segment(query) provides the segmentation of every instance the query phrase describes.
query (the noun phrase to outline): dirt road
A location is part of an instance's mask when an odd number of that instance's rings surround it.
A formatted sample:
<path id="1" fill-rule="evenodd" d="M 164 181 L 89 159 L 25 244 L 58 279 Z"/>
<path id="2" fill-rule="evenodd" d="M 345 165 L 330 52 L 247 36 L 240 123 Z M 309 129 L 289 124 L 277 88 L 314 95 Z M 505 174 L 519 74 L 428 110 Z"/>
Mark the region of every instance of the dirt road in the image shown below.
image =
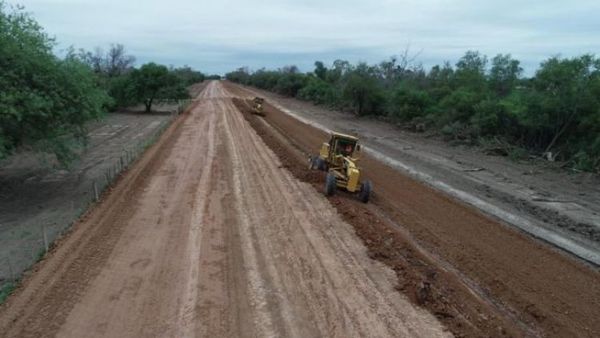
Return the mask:
<path id="1" fill-rule="evenodd" d="M 211 82 L 199 97 L 191 111 L 179 118 L 137 164 L 122 177 L 95 208 L 85 215 L 72 232 L 24 281 L 22 286 L 0 309 L 0 335 L 7 337 L 61 336 L 65 337 L 216 336 L 291 336 L 302 337 L 325 336 L 414 336 L 433 337 L 450 335 L 431 314 L 414 306 L 394 288 L 396 277 L 392 271 L 368 257 L 367 251 L 354 231 L 313 187 L 294 178 L 237 111 L 219 82 Z"/>

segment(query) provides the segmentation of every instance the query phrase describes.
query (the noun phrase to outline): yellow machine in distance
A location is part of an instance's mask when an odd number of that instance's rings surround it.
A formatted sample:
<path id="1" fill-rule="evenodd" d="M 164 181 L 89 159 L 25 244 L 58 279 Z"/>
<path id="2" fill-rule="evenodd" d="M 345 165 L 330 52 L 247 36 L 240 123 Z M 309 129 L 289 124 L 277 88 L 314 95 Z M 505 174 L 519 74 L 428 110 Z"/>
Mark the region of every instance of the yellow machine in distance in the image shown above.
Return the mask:
<path id="1" fill-rule="evenodd" d="M 264 98 L 258 97 L 256 97 L 252 100 L 253 104 L 253 113 L 259 115 L 263 116 L 265 115 L 263 109 Z"/>
<path id="2" fill-rule="evenodd" d="M 319 156 L 310 157 L 309 162 L 309 168 L 327 171 L 327 175 L 325 185 L 325 194 L 329 196 L 334 194 L 337 188 L 341 188 L 353 193 L 358 193 L 358 197 L 362 202 L 367 203 L 372 189 L 372 185 L 370 181 L 361 179 L 361 170 L 356 164 L 359 159 L 356 153 L 360 152 L 360 146 L 356 137 L 340 133 L 332 132 L 329 141 L 322 144 Z"/>

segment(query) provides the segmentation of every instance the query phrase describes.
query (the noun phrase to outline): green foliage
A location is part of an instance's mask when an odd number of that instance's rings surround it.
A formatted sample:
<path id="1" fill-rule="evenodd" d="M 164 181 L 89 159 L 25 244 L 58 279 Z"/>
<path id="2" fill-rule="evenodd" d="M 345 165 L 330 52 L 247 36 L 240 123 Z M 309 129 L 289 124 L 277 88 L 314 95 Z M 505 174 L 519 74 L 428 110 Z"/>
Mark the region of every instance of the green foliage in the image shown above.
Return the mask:
<path id="1" fill-rule="evenodd" d="M 378 114 L 385 103 L 383 92 L 375 77 L 370 73 L 371 71 L 366 64 L 359 64 L 356 70 L 348 73 L 346 77 L 342 92 L 343 98 L 349 103 L 351 108 L 359 115 Z"/>
<path id="2" fill-rule="evenodd" d="M 135 58 L 127 53 L 122 44 L 112 44 L 105 54 L 99 47 L 93 52 L 69 48 L 64 60 L 53 55 L 54 40 L 47 35 L 36 21 L 20 7 L 10 7 L 0 0 L 0 87 L 0 158 L 6 157 L 20 147 L 24 147 L 55 154 L 60 162 L 66 164 L 75 158 L 74 150 L 85 145 L 87 133 L 85 126 L 88 121 L 99 118 L 108 110 L 144 102 L 148 111 L 156 99 L 178 99 L 187 97 L 186 86 L 204 80 L 204 75 L 187 67 L 171 69 L 154 64 L 149 64 L 136 71 L 134 67 Z"/>
<path id="3" fill-rule="evenodd" d="M 0 86 L 2 90 L 0 94 L 0 158 L 6 156 L 19 146 L 29 146 L 38 149 L 44 148 L 56 153 L 61 160 L 68 160 L 70 156 L 70 145 L 84 143 L 86 134 L 85 123 L 91 119 L 98 118 L 102 115 L 104 106 L 111 102 L 105 92 L 97 86 L 96 78 L 90 68 L 72 56 L 62 60 L 52 54 L 53 40 L 46 35 L 36 21 L 21 9 L 8 8 L 0 2 Z"/>
<path id="4" fill-rule="evenodd" d="M 232 72 L 227 73 L 225 76 L 226 79 L 230 81 L 246 85 L 249 84 L 250 78 L 249 70 L 246 68 L 242 67 Z"/>
<path id="5" fill-rule="evenodd" d="M 319 104 L 327 104 L 334 105 L 338 103 L 340 99 L 337 95 L 337 93 L 333 86 L 329 83 L 319 78 L 315 77 L 309 77 L 306 85 L 299 91 L 297 96 L 302 99 L 313 102 Z"/>
<path id="6" fill-rule="evenodd" d="M 523 79 L 520 62 L 507 54 L 499 54 L 492 58 L 488 68 L 488 58 L 475 51 L 469 51 L 453 66 L 449 63 L 432 67 L 428 72 L 419 67 L 409 67 L 405 56 L 400 59 L 394 57 L 373 66 L 362 63 L 355 65 L 343 60 L 335 60 L 330 68 L 317 60 L 313 73 L 301 74 L 293 67 L 272 71 L 262 69 L 253 73 L 244 67 L 227 75 L 229 80 L 273 91 L 341 109 L 348 109 L 360 115 L 382 115 L 411 126 L 422 125 L 432 126 L 449 139 L 483 143 L 487 139 L 499 140 L 511 146 L 507 156 L 516 159 L 527 158 L 527 151 L 540 155 L 550 151 L 558 160 L 567 161 L 576 169 L 600 172 L 600 59 L 590 55 L 566 59 L 554 57 L 543 62 L 533 78 Z"/>
<path id="7" fill-rule="evenodd" d="M 519 61 L 511 58 L 510 54 L 503 55 L 499 54 L 492 59 L 492 67 L 489 76 L 489 83 L 495 94 L 501 97 L 509 95 L 510 93 L 517 84 L 523 70 L 521 69 Z"/>
<path id="8" fill-rule="evenodd" d="M 188 94 L 186 90 L 186 83 L 182 81 L 177 75 L 169 71 L 167 67 L 153 63 L 149 63 L 142 66 L 138 69 L 133 70 L 130 76 L 131 85 L 133 97 L 138 101 L 144 103 L 147 112 L 150 112 L 153 104 L 156 100 L 167 99 L 179 99 L 188 98 Z"/>
<path id="9" fill-rule="evenodd" d="M 296 96 L 300 89 L 304 88 L 305 82 L 305 76 L 301 74 L 288 74 L 288 75 L 280 77 L 277 82 L 274 88 L 276 92 L 285 95 L 292 96 Z"/>
<path id="10" fill-rule="evenodd" d="M 274 71 L 269 71 L 262 69 L 254 73 L 251 78 L 248 84 L 263 89 L 274 90 L 277 84 L 280 77 L 279 73 Z"/>
<path id="11" fill-rule="evenodd" d="M 16 283 L 12 282 L 8 282 L 0 287 L 0 304 L 4 303 L 4 302 L 8 297 L 16 288 Z"/>
<path id="12" fill-rule="evenodd" d="M 106 87 L 108 88 L 108 92 L 110 96 L 113 100 L 111 107 L 110 105 L 111 110 L 130 106 L 134 105 L 138 102 L 135 91 L 135 88 L 131 79 L 131 74 L 127 73 L 113 78 L 106 79 Z"/>
<path id="13" fill-rule="evenodd" d="M 485 73 L 487 64 L 487 57 L 483 56 L 478 52 L 474 51 L 467 51 L 463 57 L 457 62 L 452 83 L 455 88 L 465 87 L 475 91 L 480 91 L 485 89 L 486 85 L 486 77 Z"/>
<path id="14" fill-rule="evenodd" d="M 172 69 L 171 72 L 186 86 L 192 85 L 196 83 L 202 82 L 206 79 L 215 79 L 215 75 L 212 75 L 211 78 L 206 77 L 203 73 L 194 70 L 188 66 L 184 66 L 184 67 Z M 220 76 L 216 75 L 216 79 L 220 79 Z"/>
<path id="15" fill-rule="evenodd" d="M 469 118 L 475 114 L 475 107 L 483 98 L 478 92 L 466 87 L 459 87 L 443 98 L 439 103 L 439 107 L 441 108 L 441 112 L 437 118 L 438 124 L 442 125 L 454 122 L 465 122 L 469 120 Z"/>
<path id="16" fill-rule="evenodd" d="M 314 65 L 315 65 L 315 67 L 314 74 L 321 80 L 325 80 L 327 75 L 327 69 L 321 61 L 316 61 Z"/>
<path id="17" fill-rule="evenodd" d="M 402 121 L 410 121 L 418 117 L 424 116 L 428 108 L 431 104 L 431 98 L 427 92 L 411 88 L 403 84 L 402 84 L 391 92 L 387 110 L 390 117 Z"/>
<path id="18" fill-rule="evenodd" d="M 506 115 L 504 106 L 496 99 L 484 99 L 476 104 L 474 108 L 474 112 L 469 121 L 472 127 L 472 131 L 475 136 L 490 136 L 494 135 L 502 128 L 503 116 Z"/>

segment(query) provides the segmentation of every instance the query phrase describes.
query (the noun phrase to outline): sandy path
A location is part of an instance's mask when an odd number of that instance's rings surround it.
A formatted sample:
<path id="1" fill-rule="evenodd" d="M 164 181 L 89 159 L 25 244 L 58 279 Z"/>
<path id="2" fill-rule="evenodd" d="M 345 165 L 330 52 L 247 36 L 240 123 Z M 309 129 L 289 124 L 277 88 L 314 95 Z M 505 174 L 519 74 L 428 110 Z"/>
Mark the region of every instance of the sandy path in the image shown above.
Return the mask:
<path id="1" fill-rule="evenodd" d="M 432 337 L 448 335 L 434 317 L 412 305 L 393 289 L 395 274 L 370 259 L 351 228 L 311 186 L 294 179 L 235 109 L 219 82 L 210 82 L 191 113 L 178 120 L 163 137 L 115 187 L 100 205 L 87 215 L 68 238 L 25 281 L 23 287 L 0 308 L 0 335 L 8 337 L 47 336 L 79 337 L 198 336 L 290 336 L 301 337 L 324 336 L 417 336 Z"/>

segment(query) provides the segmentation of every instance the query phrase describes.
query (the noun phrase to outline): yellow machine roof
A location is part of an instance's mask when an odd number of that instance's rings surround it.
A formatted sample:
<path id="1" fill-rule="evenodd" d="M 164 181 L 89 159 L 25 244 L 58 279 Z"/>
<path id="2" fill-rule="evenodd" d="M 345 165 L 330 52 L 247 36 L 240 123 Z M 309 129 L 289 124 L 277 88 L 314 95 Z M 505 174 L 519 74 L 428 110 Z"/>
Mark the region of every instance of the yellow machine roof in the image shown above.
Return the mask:
<path id="1" fill-rule="evenodd" d="M 349 139 L 356 141 L 358 141 L 358 138 L 353 136 L 341 133 L 335 132 L 331 132 L 332 136 L 337 137 Z"/>

